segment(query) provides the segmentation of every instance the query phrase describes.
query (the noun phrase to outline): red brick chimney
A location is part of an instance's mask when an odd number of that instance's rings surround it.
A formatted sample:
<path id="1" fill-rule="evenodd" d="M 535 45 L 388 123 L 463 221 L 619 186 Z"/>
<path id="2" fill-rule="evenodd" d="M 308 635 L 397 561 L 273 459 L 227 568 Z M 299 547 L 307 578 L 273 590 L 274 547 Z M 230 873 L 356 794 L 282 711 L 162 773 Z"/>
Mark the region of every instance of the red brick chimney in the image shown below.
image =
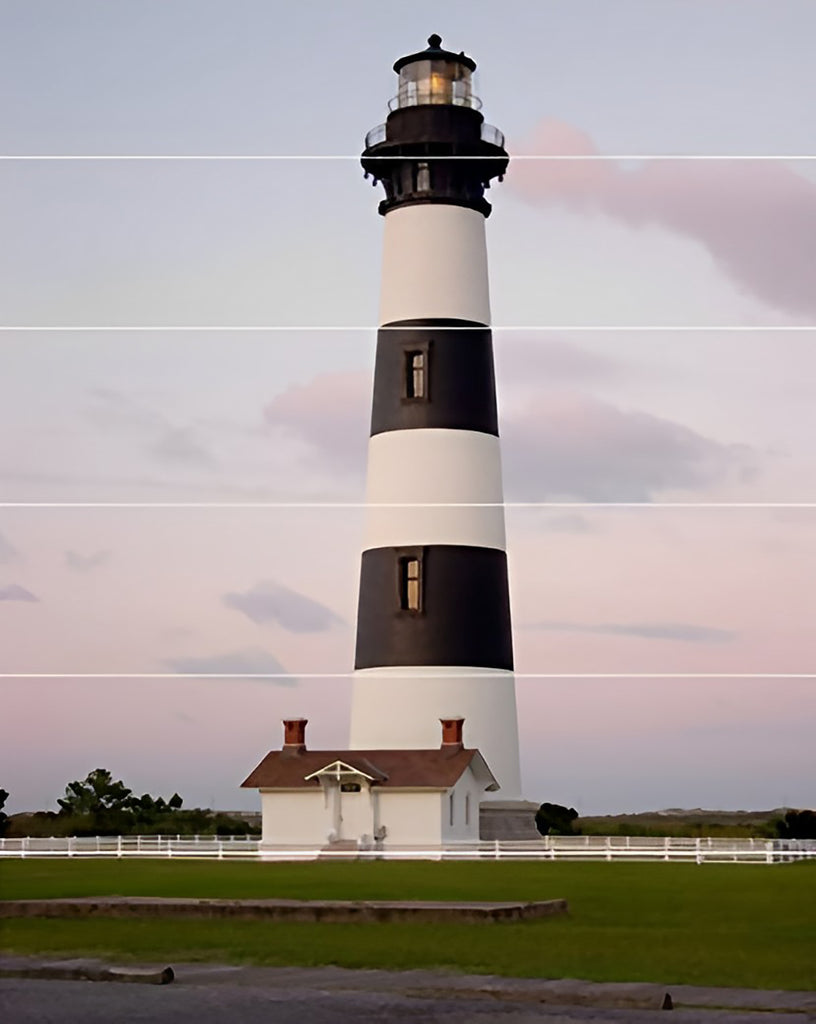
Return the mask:
<path id="1" fill-rule="evenodd" d="M 284 750 L 290 752 L 306 751 L 305 734 L 306 726 L 309 721 L 305 718 L 283 719 L 284 731 Z"/>
<path id="2" fill-rule="evenodd" d="M 464 718 L 439 719 L 442 725 L 442 748 L 462 748 L 463 744 L 463 728 Z"/>

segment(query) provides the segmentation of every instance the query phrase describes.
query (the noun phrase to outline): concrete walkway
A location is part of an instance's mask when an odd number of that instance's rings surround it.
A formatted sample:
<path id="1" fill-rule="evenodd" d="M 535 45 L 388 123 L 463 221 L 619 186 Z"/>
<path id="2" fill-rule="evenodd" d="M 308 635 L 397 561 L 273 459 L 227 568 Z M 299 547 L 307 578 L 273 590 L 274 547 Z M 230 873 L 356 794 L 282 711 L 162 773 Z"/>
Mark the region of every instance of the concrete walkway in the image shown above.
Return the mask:
<path id="1" fill-rule="evenodd" d="M 272 1000 L 277 1004 L 297 1006 L 320 995 L 322 1012 L 337 1004 L 339 1019 L 354 1006 L 389 1012 L 388 1020 L 412 1019 L 421 1004 L 426 1012 L 447 1007 L 445 1020 L 494 1019 L 513 1021 L 554 1017 L 566 1020 L 632 1020 L 649 1019 L 653 1011 L 672 1008 L 682 1021 L 771 1021 L 775 1023 L 816 1021 L 816 993 L 633 983 L 599 983 L 576 980 L 517 979 L 485 975 L 459 975 L 438 971 L 417 970 L 411 971 L 349 970 L 335 967 L 291 968 L 231 966 L 208 964 L 173 964 L 174 982 L 169 988 L 189 992 L 190 1007 L 203 1003 L 238 1009 L 247 1001 Z M 115 1011 L 110 1002 L 147 999 L 152 1007 L 173 1006 L 177 1015 L 184 1000 L 182 996 L 163 997 L 164 988 L 149 995 L 146 985 L 138 986 L 144 995 L 116 994 L 121 990 L 135 991 L 137 985 L 73 985 L 65 979 L 108 974 L 106 981 L 151 981 L 155 986 L 168 964 L 112 969 L 101 960 L 58 960 L 53 958 L 0 956 L 0 988 L 12 983 L 1 979 L 26 979 L 37 983 L 29 990 L 34 994 L 50 978 L 64 994 L 60 999 L 72 999 L 72 990 L 98 990 L 97 1004 Z"/>

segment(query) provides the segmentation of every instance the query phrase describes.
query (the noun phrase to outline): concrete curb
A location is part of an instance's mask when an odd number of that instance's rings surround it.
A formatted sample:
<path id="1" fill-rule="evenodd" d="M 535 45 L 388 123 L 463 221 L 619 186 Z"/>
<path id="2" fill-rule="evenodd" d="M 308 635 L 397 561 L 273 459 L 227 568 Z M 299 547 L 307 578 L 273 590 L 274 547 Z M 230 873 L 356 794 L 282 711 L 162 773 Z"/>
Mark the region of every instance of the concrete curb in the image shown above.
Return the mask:
<path id="1" fill-rule="evenodd" d="M 134 983 L 158 985 L 172 984 L 176 976 L 172 967 L 168 966 L 162 969 L 145 968 L 105 967 L 92 964 L 69 964 L 34 964 L 27 966 L 8 967 L 0 966 L 0 978 L 17 978 L 106 982 Z"/>

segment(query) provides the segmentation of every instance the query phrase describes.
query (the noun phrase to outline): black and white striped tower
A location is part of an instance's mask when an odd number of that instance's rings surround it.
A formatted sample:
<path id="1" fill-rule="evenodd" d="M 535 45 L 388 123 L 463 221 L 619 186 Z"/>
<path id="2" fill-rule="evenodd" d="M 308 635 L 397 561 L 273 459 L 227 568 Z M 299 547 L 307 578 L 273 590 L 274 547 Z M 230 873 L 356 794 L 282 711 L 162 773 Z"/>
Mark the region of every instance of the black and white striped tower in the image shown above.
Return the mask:
<path id="1" fill-rule="evenodd" d="M 491 207 L 483 195 L 491 179 L 502 176 L 509 162 L 502 134 L 484 121 L 472 89 L 473 59 L 442 49 L 440 36 L 432 35 L 426 50 L 403 57 L 394 64 L 400 83 L 386 123 L 368 133 L 362 162 L 366 175 L 383 184 L 386 196 L 378 208 L 385 219 L 381 300 L 368 465 L 367 528 L 361 570 L 350 744 L 353 749 L 426 748 L 438 745 L 438 719 L 464 716 L 466 745 L 479 748 L 502 786 L 496 797 L 510 800 L 520 796 L 519 752 L 496 397 L 490 322 L 485 226 Z"/>

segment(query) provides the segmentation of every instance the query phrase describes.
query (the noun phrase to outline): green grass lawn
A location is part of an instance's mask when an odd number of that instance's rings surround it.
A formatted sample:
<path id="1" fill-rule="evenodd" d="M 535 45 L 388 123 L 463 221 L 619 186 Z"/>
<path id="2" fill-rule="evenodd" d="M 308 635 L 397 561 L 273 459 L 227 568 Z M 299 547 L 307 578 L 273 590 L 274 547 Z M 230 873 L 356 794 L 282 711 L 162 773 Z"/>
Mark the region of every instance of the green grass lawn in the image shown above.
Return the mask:
<path id="1" fill-rule="evenodd" d="M 0 944 L 5 951 L 20 953 L 72 953 L 173 963 L 190 960 L 383 968 L 444 967 L 461 971 L 537 977 L 573 977 L 605 981 L 644 981 L 800 989 L 816 988 L 816 864 L 734 865 L 563 863 L 241 863 L 170 861 L 13 861 L 0 862 L 0 894 L 4 899 L 107 895 L 369 899 L 531 900 L 564 897 L 570 902 L 570 916 L 516 924 L 443 925 L 409 924 L 306 924 L 252 921 L 233 922 L 130 920 L 4 920 Z"/>

